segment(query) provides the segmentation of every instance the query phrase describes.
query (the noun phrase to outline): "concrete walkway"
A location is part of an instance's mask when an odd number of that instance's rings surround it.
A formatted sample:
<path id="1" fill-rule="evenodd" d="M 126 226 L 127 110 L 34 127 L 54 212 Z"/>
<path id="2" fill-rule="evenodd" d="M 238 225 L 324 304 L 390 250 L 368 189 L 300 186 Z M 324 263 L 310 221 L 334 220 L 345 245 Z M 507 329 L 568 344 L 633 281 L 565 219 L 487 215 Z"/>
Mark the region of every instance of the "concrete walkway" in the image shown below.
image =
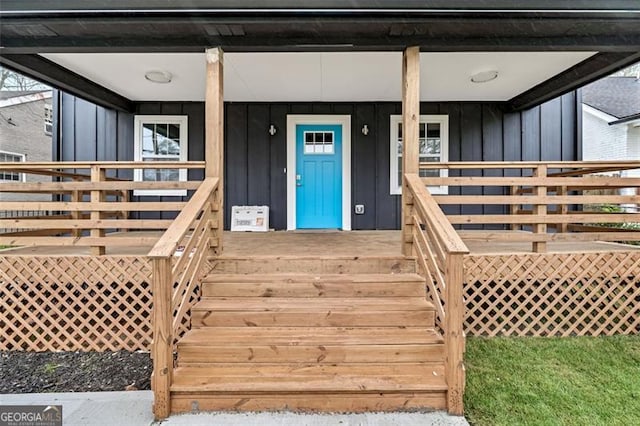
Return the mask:
<path id="1" fill-rule="evenodd" d="M 26 394 L 0 394 L 0 405 L 63 405 L 63 426 L 103 426 L 107 425 L 138 426 L 148 426 L 153 423 L 153 416 L 151 410 L 154 394 L 150 391 L 132 391 L 128 392 L 98 392 L 76 393 L 48 393 Z"/>
<path id="2" fill-rule="evenodd" d="M 28 394 L 8 394 L 0 395 L 0 405 L 63 405 L 63 426 L 148 426 L 152 425 L 173 426 L 203 426 L 207 425 L 226 426 L 429 426 L 469 426 L 464 418 L 449 416 L 444 412 L 422 413 L 373 413 L 342 415 L 320 414 L 270 413 L 208 413 L 175 415 L 160 423 L 154 423 L 151 411 L 153 396 L 151 391 L 133 391 L 129 392 L 54 393 Z"/>
<path id="3" fill-rule="evenodd" d="M 206 425 L 227 426 L 468 426 L 467 421 L 462 417 L 453 417 L 443 412 L 423 413 L 373 413 L 341 415 L 337 414 L 309 414 L 283 413 L 239 413 L 235 414 L 219 413 L 191 414 L 176 415 L 160 423 L 163 426 L 202 426 Z"/>

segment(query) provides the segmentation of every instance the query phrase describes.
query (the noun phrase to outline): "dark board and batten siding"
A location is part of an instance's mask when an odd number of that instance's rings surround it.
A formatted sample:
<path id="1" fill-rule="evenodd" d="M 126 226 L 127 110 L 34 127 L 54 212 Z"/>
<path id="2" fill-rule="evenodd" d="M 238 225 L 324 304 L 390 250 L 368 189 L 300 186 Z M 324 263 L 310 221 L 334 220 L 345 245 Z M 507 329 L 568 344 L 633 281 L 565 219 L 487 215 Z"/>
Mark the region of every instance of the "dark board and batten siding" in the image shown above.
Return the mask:
<path id="1" fill-rule="evenodd" d="M 270 228 L 286 229 L 286 114 L 349 114 L 352 118 L 352 204 L 365 204 L 365 215 L 352 215 L 352 229 L 397 229 L 400 225 L 400 196 L 390 194 L 389 186 L 390 150 L 390 116 L 402 113 L 400 103 L 375 102 L 362 103 L 226 103 L 225 111 L 225 225 L 229 225 L 231 205 L 270 205 Z M 573 92 L 523 112 L 505 112 L 501 104 L 453 102 L 421 104 L 421 114 L 445 114 L 449 116 L 449 160 L 457 161 L 580 160 L 578 94 Z M 62 93 L 60 100 L 62 138 L 53 157 L 62 160 L 133 160 L 133 115 L 105 109 Z M 189 120 L 189 160 L 204 159 L 204 104 L 195 102 L 149 102 L 137 104 L 136 113 L 148 115 L 187 115 Z M 501 213 L 502 206 L 464 206 L 461 211 L 468 214 Z M 462 188 L 462 194 L 493 194 L 496 188 Z M 274 137 L 268 134 L 271 123 L 278 129 Z M 369 134 L 365 136 L 361 131 L 364 124 L 369 125 Z M 202 173 L 194 170 L 190 176 L 199 179 Z M 453 212 L 460 212 L 460 206 L 447 206 Z M 486 175 L 502 172 L 487 170 Z M 452 193 L 461 193 L 457 188 L 452 188 Z"/>

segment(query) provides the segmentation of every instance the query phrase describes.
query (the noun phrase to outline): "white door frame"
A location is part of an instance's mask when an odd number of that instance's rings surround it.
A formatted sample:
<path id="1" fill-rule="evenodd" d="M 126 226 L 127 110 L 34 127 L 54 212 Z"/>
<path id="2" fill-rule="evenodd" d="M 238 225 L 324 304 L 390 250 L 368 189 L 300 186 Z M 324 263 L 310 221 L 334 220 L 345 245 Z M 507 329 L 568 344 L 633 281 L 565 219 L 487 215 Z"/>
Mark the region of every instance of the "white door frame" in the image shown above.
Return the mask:
<path id="1" fill-rule="evenodd" d="M 342 230 L 346 231 L 351 230 L 351 115 L 287 115 L 287 226 L 287 230 L 296 230 L 296 224 L 296 125 L 333 125 L 337 124 L 342 126 Z"/>

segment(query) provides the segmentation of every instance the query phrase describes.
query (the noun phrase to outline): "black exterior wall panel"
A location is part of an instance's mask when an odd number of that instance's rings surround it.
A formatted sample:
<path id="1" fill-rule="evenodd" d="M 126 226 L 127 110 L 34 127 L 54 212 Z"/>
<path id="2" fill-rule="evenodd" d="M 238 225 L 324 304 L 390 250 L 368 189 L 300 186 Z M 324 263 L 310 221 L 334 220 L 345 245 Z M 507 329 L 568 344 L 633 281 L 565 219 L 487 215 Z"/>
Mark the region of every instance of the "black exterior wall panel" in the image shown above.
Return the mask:
<path id="1" fill-rule="evenodd" d="M 376 181 L 376 168 L 377 136 L 375 126 L 375 106 L 371 104 L 358 104 L 355 108 L 355 117 L 352 117 L 352 151 L 351 155 L 352 173 L 352 206 L 351 210 L 352 218 L 352 229 L 358 230 L 367 229 L 375 229 L 377 207 L 376 200 L 376 192 L 370 190 L 363 183 L 369 182 L 374 185 Z M 365 207 L 365 214 L 355 214 L 354 206 L 362 203 Z M 362 129 L 367 126 L 368 134 L 364 135 Z"/>
<path id="2" fill-rule="evenodd" d="M 59 107 L 61 112 L 60 135 L 60 141 L 57 147 L 59 154 L 53 158 L 57 157 L 59 161 L 75 161 L 75 121 L 76 117 L 75 112 L 76 97 L 65 93 L 62 93 Z"/>
<path id="3" fill-rule="evenodd" d="M 540 120 L 541 116 L 540 111 L 541 107 L 537 107 L 523 112 L 521 113 L 522 120 L 522 138 L 521 142 L 522 152 L 522 161 L 540 161 Z"/>
<path id="4" fill-rule="evenodd" d="M 486 104 L 482 106 L 482 156 L 483 161 L 502 161 L 504 158 L 504 145 L 505 141 L 503 135 L 504 112 L 494 104 Z M 500 205 L 485 205 L 483 208 L 483 214 L 505 214 L 505 208 Z M 504 188 L 492 186 L 483 188 L 483 195 L 505 195 Z M 483 172 L 483 176 L 504 176 L 503 170 L 494 169 L 488 169 Z M 486 228 L 500 229 L 501 225 L 487 225 Z"/>
<path id="5" fill-rule="evenodd" d="M 561 98 L 556 98 L 540 106 L 540 131 L 541 135 L 540 146 L 540 159 L 544 161 L 562 158 L 562 147 L 561 143 L 562 133 L 562 120 L 554 120 L 553 117 L 561 117 Z"/>
<path id="6" fill-rule="evenodd" d="M 97 124 L 96 115 L 98 107 L 96 105 L 78 98 L 77 97 L 75 113 L 76 114 L 75 127 L 75 161 L 86 161 L 97 160 Z"/>
<path id="7" fill-rule="evenodd" d="M 461 119 L 461 161 L 478 161 L 482 160 L 483 153 L 482 138 L 482 104 L 465 104 L 462 106 Z M 461 214 L 466 215 L 479 215 L 483 213 L 483 206 L 479 205 L 463 205 L 461 208 Z M 477 186 L 461 188 L 461 195 L 468 195 L 481 196 L 483 189 Z M 482 172 L 478 170 L 461 170 L 461 176 L 482 176 Z M 473 229 L 480 228 L 480 225 L 467 225 L 466 229 Z"/>
<path id="8" fill-rule="evenodd" d="M 287 196 L 286 185 L 286 171 L 287 163 L 286 140 L 286 129 L 287 125 L 286 118 L 288 111 L 288 105 L 281 104 L 271 105 L 269 125 L 273 125 L 277 132 L 270 139 L 270 163 L 271 167 L 270 172 L 269 190 L 270 202 L 270 226 L 275 229 L 286 229 L 287 225 L 286 218 L 286 200 Z M 271 200 L 284 200 L 284 202 L 272 203 Z"/>
<path id="9" fill-rule="evenodd" d="M 270 119 L 270 113 L 268 104 L 249 104 L 247 110 L 247 179 L 251 184 L 248 185 L 247 201 L 248 205 L 270 205 L 270 173 L 271 167 L 270 148 L 271 136 L 268 131 Z"/>
<path id="10" fill-rule="evenodd" d="M 117 120 L 116 161 L 129 161 L 134 158 L 134 145 L 133 140 L 134 136 L 134 115 L 125 113 L 117 112 Z M 133 179 L 133 174 L 132 170 L 119 169 L 117 173 L 117 177 L 124 179 Z"/>
<path id="11" fill-rule="evenodd" d="M 576 110 L 577 101 L 575 92 L 571 92 L 561 98 L 561 124 L 562 128 L 561 133 L 561 155 L 563 160 L 570 161 L 577 159 L 577 152 L 578 140 L 580 140 L 578 133 L 581 127 L 578 123 L 577 116 L 582 116 L 582 110 Z"/>
<path id="12" fill-rule="evenodd" d="M 205 119 L 204 104 L 200 102 L 192 102 L 182 104 L 182 109 L 181 113 L 188 116 L 188 138 L 189 142 L 188 157 L 189 161 L 201 161 L 204 159 L 205 145 Z M 188 174 L 190 180 L 200 180 L 204 178 L 204 171 L 200 169 L 189 169 Z"/>
<path id="13" fill-rule="evenodd" d="M 401 115 L 401 104 L 393 102 L 287 103 L 233 103 L 225 104 L 225 226 L 229 228 L 231 205 L 270 205 L 270 228 L 286 230 L 286 114 L 348 114 L 352 116 L 352 174 L 352 229 L 399 229 L 401 217 L 400 195 L 390 195 L 390 115 Z M 545 159 L 577 160 L 580 136 L 575 92 L 524 112 L 505 112 L 502 104 L 450 102 L 421 104 L 421 114 L 447 114 L 449 118 L 449 161 L 500 161 L 539 160 L 542 154 Z M 103 109 L 63 93 L 59 107 L 62 117 L 60 124 L 62 134 L 58 150 L 59 160 L 98 160 L 133 161 L 133 114 Z M 187 115 L 189 120 L 189 160 L 203 160 L 205 139 L 204 126 L 204 104 L 200 102 L 145 102 L 136 104 L 136 113 L 150 115 Z M 505 208 L 494 206 L 447 206 L 444 211 L 456 214 L 486 214 L 503 212 Z M 450 194 L 482 195 L 483 189 L 475 187 L 457 188 L 450 188 Z M 354 215 L 354 204 L 365 204 L 365 215 Z M 201 179 L 202 171 L 189 171 L 190 178 Z M 451 171 L 450 175 L 478 175 L 480 173 Z M 144 197 L 140 200 L 175 200 L 175 198 Z M 498 188 L 484 188 L 485 194 L 500 193 Z M 131 179 L 131 171 L 121 171 L 119 176 Z M 268 132 L 271 123 L 276 127 L 276 134 L 272 136 Z M 365 123 L 370 133 L 365 136 L 361 130 Z M 519 171 L 506 171 L 505 175 L 518 175 Z M 485 171 L 486 176 L 503 173 Z M 174 213 L 165 213 L 163 217 L 173 217 Z M 156 213 L 147 217 L 160 217 Z"/>

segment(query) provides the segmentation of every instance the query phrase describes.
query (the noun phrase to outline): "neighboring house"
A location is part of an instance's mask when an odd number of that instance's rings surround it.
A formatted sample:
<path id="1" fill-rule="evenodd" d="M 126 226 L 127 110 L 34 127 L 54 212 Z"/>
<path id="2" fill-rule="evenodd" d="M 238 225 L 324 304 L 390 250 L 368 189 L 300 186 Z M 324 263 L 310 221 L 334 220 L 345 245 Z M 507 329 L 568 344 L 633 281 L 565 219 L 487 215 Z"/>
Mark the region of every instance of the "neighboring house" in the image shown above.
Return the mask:
<path id="1" fill-rule="evenodd" d="M 582 89 L 583 149 L 583 160 L 633 160 L 640 161 L 640 75 L 635 77 L 629 76 L 610 76 L 597 81 L 586 86 Z M 640 176 L 640 169 L 622 171 L 623 176 L 635 177 Z M 632 195 L 637 191 L 633 188 L 622 188 L 619 193 L 625 195 Z M 637 205 L 625 205 L 625 210 L 629 212 L 637 212 Z"/>
<path id="2" fill-rule="evenodd" d="M 0 162 L 51 161 L 52 157 L 52 106 L 51 102 L 52 94 L 51 90 L 29 91 L 0 91 Z M 50 178 L 11 172 L 0 172 L 0 182 L 33 182 L 50 180 Z M 21 200 L 49 200 L 51 196 L 32 194 L 28 195 L 1 193 L 0 201 Z M 0 211 L 0 215 L 9 215 L 14 214 L 6 211 Z"/>
<path id="3" fill-rule="evenodd" d="M 610 76 L 585 86 L 582 90 L 583 134 L 583 160 L 640 160 L 640 77 L 622 77 Z M 628 172 L 640 177 L 640 169 Z"/>

